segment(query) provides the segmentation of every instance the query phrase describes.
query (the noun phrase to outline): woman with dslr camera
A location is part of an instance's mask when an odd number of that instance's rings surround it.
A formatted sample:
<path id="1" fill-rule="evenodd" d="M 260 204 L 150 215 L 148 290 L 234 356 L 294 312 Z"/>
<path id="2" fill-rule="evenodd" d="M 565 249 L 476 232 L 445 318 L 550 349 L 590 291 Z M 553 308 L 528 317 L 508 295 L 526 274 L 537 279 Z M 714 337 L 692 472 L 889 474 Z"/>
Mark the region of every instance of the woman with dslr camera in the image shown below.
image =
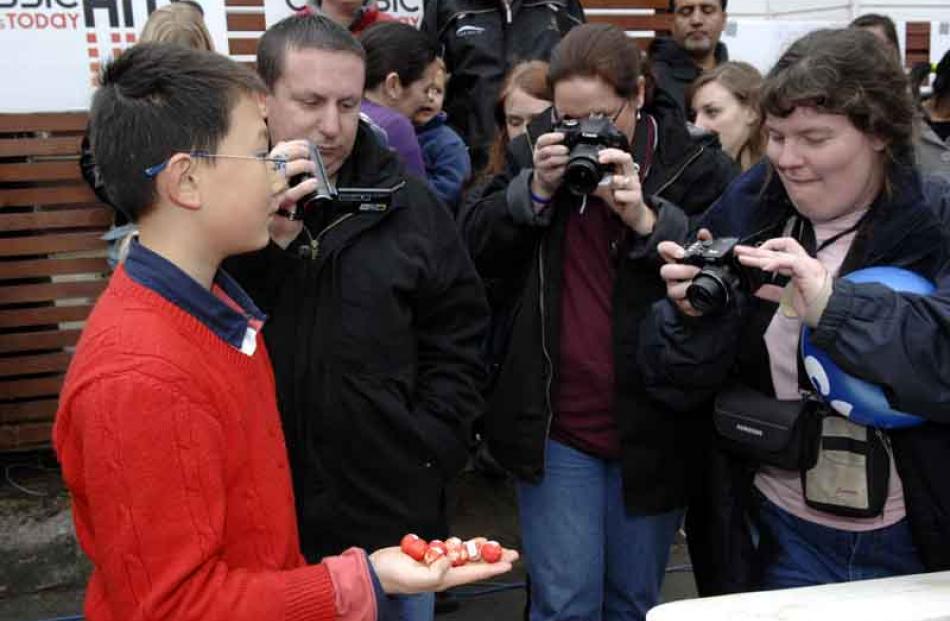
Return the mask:
<path id="1" fill-rule="evenodd" d="M 701 212 L 717 198 L 736 172 L 731 160 L 717 149 L 691 142 L 677 104 L 660 90 L 646 107 L 639 49 L 620 29 L 605 24 L 574 27 L 554 50 L 548 71 L 555 106 L 532 121 L 528 132 L 510 143 L 508 170 L 494 178 L 479 199 L 468 205 L 461 217 L 461 226 L 481 276 L 514 283 L 498 289 L 513 292 L 506 321 L 497 323 L 493 375 L 485 433 L 494 457 L 517 477 L 522 538 L 531 585 L 531 619 L 642 619 L 657 600 L 671 542 L 680 524 L 685 498 L 690 433 L 672 414 L 653 407 L 637 385 L 633 365 L 638 321 L 664 293 L 655 258 L 648 250 L 665 228 L 685 227 L 686 215 L 665 201 L 677 202 L 689 214 Z"/>
<path id="2" fill-rule="evenodd" d="M 650 396 L 677 410 L 688 411 L 715 396 L 714 415 L 720 440 L 702 471 L 709 489 L 708 540 L 715 544 L 712 560 L 721 575 L 722 591 L 791 587 L 897 575 L 950 568 L 950 487 L 944 482 L 950 461 L 950 415 L 935 413 L 921 426 L 891 431 L 860 425 L 807 398 L 814 369 L 799 361 L 801 325 L 811 327 L 811 344 L 828 348 L 871 376 L 889 365 L 912 375 L 915 352 L 934 351 L 898 317 L 898 305 L 875 304 L 873 287 L 855 296 L 853 283 L 837 278 L 868 266 L 901 267 L 933 281 L 948 270 L 948 241 L 913 163 L 913 106 L 900 65 L 869 33 L 858 30 L 828 30 L 811 33 L 793 44 L 764 80 L 761 102 L 767 134 L 766 159 L 737 180 L 702 220 L 701 238 L 741 240 L 724 262 L 707 257 L 707 265 L 736 274 L 722 308 L 698 310 L 690 300 L 710 301 L 691 288 L 701 268 L 673 241 L 659 244 L 669 301 L 659 303 L 643 326 L 638 366 Z M 794 412 L 789 441 L 777 449 L 736 433 L 773 421 L 779 412 Z M 828 299 L 849 295 L 848 305 Z"/>

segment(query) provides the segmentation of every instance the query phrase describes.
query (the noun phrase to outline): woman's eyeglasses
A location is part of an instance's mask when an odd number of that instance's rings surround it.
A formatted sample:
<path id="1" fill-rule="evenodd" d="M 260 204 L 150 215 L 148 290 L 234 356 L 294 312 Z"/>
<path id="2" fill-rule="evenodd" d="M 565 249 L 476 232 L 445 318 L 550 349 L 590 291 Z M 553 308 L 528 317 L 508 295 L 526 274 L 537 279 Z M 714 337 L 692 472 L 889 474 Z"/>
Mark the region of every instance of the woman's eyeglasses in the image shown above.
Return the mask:
<path id="1" fill-rule="evenodd" d="M 628 104 L 628 100 L 624 100 L 619 109 L 611 115 L 606 113 L 592 112 L 586 117 L 592 119 L 599 118 L 610 118 L 611 122 L 615 123 Z M 553 122 L 556 125 L 564 121 L 578 120 L 580 119 L 570 116 L 563 116 L 558 113 L 556 109 L 552 106 L 551 110 Z"/>

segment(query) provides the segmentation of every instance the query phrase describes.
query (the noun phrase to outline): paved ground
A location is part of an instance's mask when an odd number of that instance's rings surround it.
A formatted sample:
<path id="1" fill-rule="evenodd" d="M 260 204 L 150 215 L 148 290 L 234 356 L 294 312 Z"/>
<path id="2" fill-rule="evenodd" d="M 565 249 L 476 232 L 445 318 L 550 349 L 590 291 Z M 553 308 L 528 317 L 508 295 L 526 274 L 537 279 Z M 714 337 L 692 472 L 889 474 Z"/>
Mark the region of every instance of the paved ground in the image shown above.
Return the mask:
<path id="1" fill-rule="evenodd" d="M 0 612 L 0 621 L 34 621 L 69 618 L 80 614 L 86 567 L 72 539 L 65 495 L 47 456 L 33 455 L 0 462 Z M 464 474 L 450 492 L 453 534 L 463 538 L 479 535 L 491 535 L 506 546 L 518 548 L 519 539 L 514 494 L 510 483 L 472 472 Z M 518 621 L 522 620 L 525 601 L 523 567 L 519 566 L 512 573 L 494 582 L 458 589 L 449 596 L 459 607 L 438 615 L 437 621 Z M 663 591 L 664 601 L 696 596 L 683 542 L 678 542 L 674 547 Z M 22 488 L 40 495 L 27 494 Z"/>

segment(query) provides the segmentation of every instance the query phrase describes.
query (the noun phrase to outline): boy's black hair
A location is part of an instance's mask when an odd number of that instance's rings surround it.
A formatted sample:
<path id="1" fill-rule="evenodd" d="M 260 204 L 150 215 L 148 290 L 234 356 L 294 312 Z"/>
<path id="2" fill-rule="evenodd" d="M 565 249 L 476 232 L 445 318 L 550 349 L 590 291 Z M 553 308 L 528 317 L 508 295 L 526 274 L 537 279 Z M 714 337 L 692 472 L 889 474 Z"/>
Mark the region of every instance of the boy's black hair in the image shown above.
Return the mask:
<path id="1" fill-rule="evenodd" d="M 669 0 L 669 13 L 675 13 L 676 9 L 676 0 Z M 728 0 L 719 0 L 722 11 L 727 11 L 727 6 Z"/>
<path id="2" fill-rule="evenodd" d="M 366 55 L 358 40 L 346 29 L 323 14 L 291 15 L 268 28 L 259 41 L 257 52 L 257 70 L 267 87 L 272 91 L 283 72 L 287 49 L 314 49 L 335 52 L 350 52 L 365 61 Z"/>
<path id="3" fill-rule="evenodd" d="M 437 57 L 438 49 L 434 41 L 425 33 L 407 24 L 396 22 L 382 22 L 374 25 L 362 33 L 360 39 L 366 52 L 366 90 L 372 90 L 384 81 L 389 74 L 395 72 L 404 86 L 411 84 L 422 77 L 426 69 Z"/>
<path id="4" fill-rule="evenodd" d="M 134 221 L 155 202 L 155 180 L 144 173 L 148 168 L 160 164 L 176 153 L 197 150 L 215 152 L 219 142 L 229 131 L 232 111 L 241 96 L 264 92 L 264 86 L 252 71 L 222 55 L 169 44 L 141 43 L 127 50 L 104 68 L 91 108 L 89 133 L 94 157 L 108 195 L 114 206 Z"/>

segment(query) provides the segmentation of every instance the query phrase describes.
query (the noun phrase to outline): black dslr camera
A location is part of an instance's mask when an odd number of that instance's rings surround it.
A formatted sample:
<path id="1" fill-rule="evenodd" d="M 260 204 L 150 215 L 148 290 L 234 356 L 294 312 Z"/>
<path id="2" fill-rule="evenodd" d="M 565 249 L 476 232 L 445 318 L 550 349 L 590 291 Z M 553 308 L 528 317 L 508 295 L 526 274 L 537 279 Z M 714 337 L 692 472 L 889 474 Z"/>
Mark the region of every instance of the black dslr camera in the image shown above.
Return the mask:
<path id="1" fill-rule="evenodd" d="M 393 194 L 405 185 L 403 181 L 390 188 L 336 188 L 330 180 L 318 148 L 310 144 L 310 158 L 315 164 L 317 174 L 311 175 L 307 173 L 297 175 L 288 181 L 288 186 L 293 187 L 310 178 L 317 179 L 317 189 L 299 199 L 294 214 L 281 208 L 277 213 L 292 220 L 301 220 L 318 207 L 335 207 L 337 214 L 386 211 L 391 205 Z"/>
<path id="2" fill-rule="evenodd" d="M 563 143 L 569 150 L 569 157 L 564 174 L 563 183 L 569 191 L 576 195 L 581 196 L 593 193 L 604 176 L 610 172 L 608 168 L 598 162 L 598 153 L 605 148 L 615 148 L 627 151 L 629 148 L 626 136 L 607 118 L 588 118 L 579 120 L 573 119 L 562 120 L 553 130 L 565 135 Z"/>
<path id="3" fill-rule="evenodd" d="M 680 263 L 700 267 L 700 271 L 692 280 L 687 289 L 687 298 L 693 308 L 704 314 L 715 314 L 727 308 L 735 297 L 736 290 L 741 287 L 748 291 L 754 291 L 751 271 L 740 264 L 733 253 L 734 247 L 740 243 L 740 239 L 735 237 L 725 237 L 711 240 L 697 240 L 687 247 Z"/>

